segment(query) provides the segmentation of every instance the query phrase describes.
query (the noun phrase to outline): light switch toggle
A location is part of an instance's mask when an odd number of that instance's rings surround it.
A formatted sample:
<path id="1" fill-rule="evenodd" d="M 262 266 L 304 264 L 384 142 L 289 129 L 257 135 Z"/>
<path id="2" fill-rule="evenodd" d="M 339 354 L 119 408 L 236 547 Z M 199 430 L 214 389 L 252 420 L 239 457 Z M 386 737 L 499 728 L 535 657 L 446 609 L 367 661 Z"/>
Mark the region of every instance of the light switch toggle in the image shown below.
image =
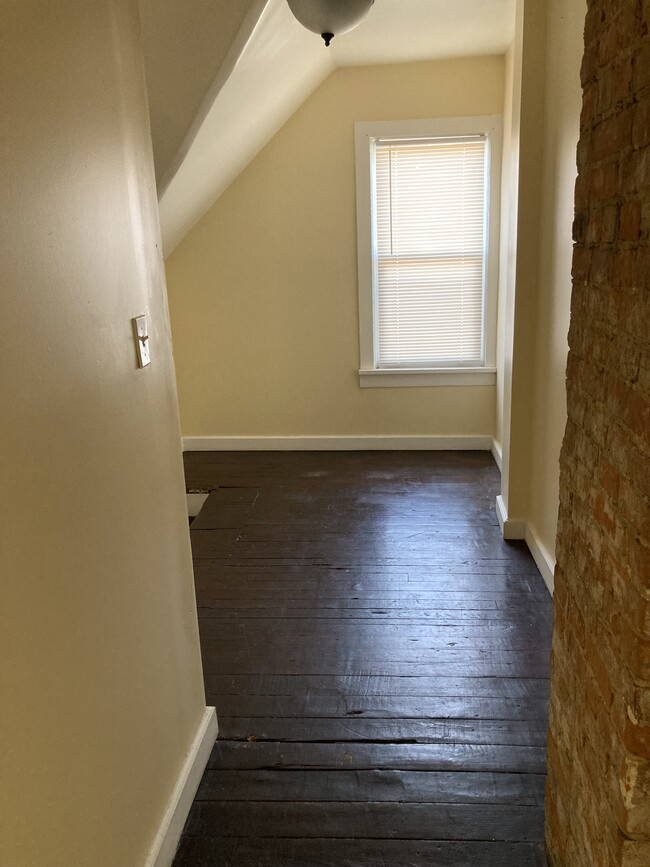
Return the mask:
<path id="1" fill-rule="evenodd" d="M 142 368 L 150 364 L 151 360 L 150 351 L 147 316 L 143 314 L 132 319 L 133 326 L 139 365 Z"/>

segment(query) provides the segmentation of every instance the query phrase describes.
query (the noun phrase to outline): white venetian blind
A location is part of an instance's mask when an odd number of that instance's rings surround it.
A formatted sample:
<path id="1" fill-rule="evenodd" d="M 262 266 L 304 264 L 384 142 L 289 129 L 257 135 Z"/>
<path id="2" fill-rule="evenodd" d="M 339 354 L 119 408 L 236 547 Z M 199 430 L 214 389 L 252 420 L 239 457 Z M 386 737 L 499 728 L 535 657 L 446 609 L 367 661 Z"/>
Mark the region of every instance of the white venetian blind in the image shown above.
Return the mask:
<path id="1" fill-rule="evenodd" d="M 377 140 L 375 144 L 376 248 L 376 273 L 378 328 L 378 367 L 469 366 L 483 364 L 483 316 L 486 246 L 486 140 L 482 136 L 452 139 Z"/>

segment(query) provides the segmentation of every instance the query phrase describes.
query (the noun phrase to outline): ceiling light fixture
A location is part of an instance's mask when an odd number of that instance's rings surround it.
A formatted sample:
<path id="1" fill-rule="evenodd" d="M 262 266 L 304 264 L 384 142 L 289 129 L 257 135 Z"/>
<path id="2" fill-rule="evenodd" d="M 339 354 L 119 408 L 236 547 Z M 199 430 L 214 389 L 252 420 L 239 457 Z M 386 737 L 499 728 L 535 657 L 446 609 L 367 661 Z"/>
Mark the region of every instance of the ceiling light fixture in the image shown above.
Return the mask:
<path id="1" fill-rule="evenodd" d="M 327 47 L 336 34 L 344 33 L 354 28 L 368 12 L 375 0 L 287 0 L 289 6 L 296 19 L 308 30 L 320 34 Z"/>

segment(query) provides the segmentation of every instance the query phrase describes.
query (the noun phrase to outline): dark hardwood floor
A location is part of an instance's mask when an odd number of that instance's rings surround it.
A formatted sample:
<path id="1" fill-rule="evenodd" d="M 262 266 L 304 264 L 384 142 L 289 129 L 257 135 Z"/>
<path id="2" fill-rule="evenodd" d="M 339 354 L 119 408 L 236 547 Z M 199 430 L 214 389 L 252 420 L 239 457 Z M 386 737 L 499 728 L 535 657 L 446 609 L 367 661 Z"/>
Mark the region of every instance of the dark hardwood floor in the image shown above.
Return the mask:
<path id="1" fill-rule="evenodd" d="M 542 842 L 551 610 L 550 597 L 525 545 L 501 540 L 494 507 L 500 476 L 489 453 L 411 452 L 249 453 L 186 453 L 187 490 L 212 490 L 191 528 L 207 700 L 217 708 L 220 734 L 185 829 L 174 867 L 413 867 L 539 867 L 546 864 Z"/>

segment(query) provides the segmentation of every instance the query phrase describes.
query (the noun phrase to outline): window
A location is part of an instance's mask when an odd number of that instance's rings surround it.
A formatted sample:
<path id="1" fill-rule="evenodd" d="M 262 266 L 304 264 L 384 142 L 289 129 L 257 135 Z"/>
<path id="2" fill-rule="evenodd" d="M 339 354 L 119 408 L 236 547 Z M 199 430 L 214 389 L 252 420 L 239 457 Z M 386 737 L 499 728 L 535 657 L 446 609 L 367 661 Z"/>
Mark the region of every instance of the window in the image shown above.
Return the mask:
<path id="1" fill-rule="evenodd" d="M 500 118 L 494 117 L 356 124 L 358 241 L 361 358 L 360 381 L 361 386 L 460 384 L 487 384 L 495 381 L 495 339 L 500 147 Z"/>

